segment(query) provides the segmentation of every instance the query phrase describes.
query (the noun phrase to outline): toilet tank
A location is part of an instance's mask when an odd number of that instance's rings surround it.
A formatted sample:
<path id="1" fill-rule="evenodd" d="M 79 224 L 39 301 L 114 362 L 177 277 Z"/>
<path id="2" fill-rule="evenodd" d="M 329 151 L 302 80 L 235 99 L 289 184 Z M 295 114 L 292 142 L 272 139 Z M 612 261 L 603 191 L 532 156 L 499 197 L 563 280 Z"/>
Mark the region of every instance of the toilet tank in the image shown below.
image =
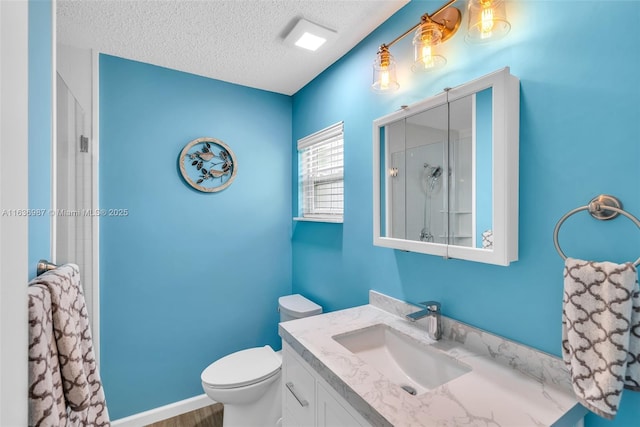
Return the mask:
<path id="1" fill-rule="evenodd" d="M 322 307 L 299 294 L 290 295 L 279 297 L 279 305 L 278 309 L 280 313 L 280 322 L 316 315 L 322 313 Z"/>

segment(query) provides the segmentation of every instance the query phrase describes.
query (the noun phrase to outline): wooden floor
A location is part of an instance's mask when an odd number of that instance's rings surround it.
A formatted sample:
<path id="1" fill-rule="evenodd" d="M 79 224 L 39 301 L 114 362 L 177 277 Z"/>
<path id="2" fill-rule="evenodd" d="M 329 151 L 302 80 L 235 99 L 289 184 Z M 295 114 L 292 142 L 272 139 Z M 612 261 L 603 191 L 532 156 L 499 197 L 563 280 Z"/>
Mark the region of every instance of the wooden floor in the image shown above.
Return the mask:
<path id="1" fill-rule="evenodd" d="M 165 420 L 146 426 L 148 427 L 222 427 L 223 413 L 223 406 L 220 402 L 215 404 L 190 412 Z"/>

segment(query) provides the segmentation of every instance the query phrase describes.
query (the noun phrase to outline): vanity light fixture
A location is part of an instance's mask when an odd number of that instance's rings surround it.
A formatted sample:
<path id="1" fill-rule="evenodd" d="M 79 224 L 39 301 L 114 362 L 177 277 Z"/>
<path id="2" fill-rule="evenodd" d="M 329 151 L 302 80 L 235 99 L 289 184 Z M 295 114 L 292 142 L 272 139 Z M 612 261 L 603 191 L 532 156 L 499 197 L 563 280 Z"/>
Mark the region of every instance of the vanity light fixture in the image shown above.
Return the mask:
<path id="1" fill-rule="evenodd" d="M 383 44 L 380 47 L 373 65 L 373 79 L 372 90 L 375 92 L 382 93 L 394 91 L 398 89 L 399 85 L 396 78 L 396 65 L 392 55 L 389 53 L 388 46 Z"/>
<path id="2" fill-rule="evenodd" d="M 449 0 L 435 12 L 431 14 L 425 13 L 418 24 L 408 30 L 389 43 L 380 45 L 373 66 L 373 78 L 372 91 L 379 93 L 385 93 L 397 90 L 399 86 L 396 76 L 396 65 L 389 48 L 408 35 L 415 31 L 413 40 L 414 50 L 414 63 L 411 69 L 415 72 L 422 72 L 435 70 L 444 66 L 447 62 L 445 57 L 438 52 L 440 45 L 452 37 L 459 28 L 461 20 L 461 13 L 458 8 L 450 6 L 458 0 Z M 470 43 L 484 43 L 498 39 L 507 34 L 511 27 L 506 15 L 505 0 L 468 0 L 468 29 L 465 40 Z"/>
<path id="3" fill-rule="evenodd" d="M 301 18 L 287 35 L 284 39 L 285 43 L 311 51 L 315 51 L 327 42 L 336 36 L 336 32 L 327 28 L 321 26 L 302 18 Z"/>
<path id="4" fill-rule="evenodd" d="M 465 40 L 470 43 L 484 43 L 504 37 L 510 30 L 511 26 L 507 18 L 505 0 L 469 0 L 468 9 L 468 29 Z"/>
<path id="5" fill-rule="evenodd" d="M 414 57 L 415 61 L 411 71 L 417 72 L 430 71 L 443 67 L 446 63 L 446 58 L 436 52 L 437 46 L 442 43 L 443 36 L 443 32 L 440 25 L 432 21 L 427 17 L 416 31 L 413 41 L 414 49 Z"/>
<path id="6" fill-rule="evenodd" d="M 395 63 L 392 56 L 389 52 L 390 47 L 408 35 L 415 31 L 413 42 L 415 55 L 415 60 L 412 70 L 416 72 L 433 70 L 441 67 L 446 63 L 446 59 L 436 51 L 438 45 L 447 40 L 455 34 L 461 22 L 461 11 L 454 7 L 449 7 L 457 0 L 450 0 L 432 14 L 425 13 L 421 18 L 420 22 L 389 43 L 380 46 L 373 67 L 373 78 L 372 91 L 379 93 L 391 92 L 398 89 L 399 85 L 395 76 Z"/>

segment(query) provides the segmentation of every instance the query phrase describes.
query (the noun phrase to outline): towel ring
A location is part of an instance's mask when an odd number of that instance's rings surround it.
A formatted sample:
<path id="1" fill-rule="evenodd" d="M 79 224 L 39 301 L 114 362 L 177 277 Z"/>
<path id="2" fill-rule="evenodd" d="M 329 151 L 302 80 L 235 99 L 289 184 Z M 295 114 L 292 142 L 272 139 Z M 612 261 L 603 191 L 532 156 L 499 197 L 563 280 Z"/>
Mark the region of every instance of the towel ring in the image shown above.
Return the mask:
<path id="1" fill-rule="evenodd" d="M 559 230 L 564 221 L 574 214 L 587 209 L 594 218 L 601 220 L 607 220 L 612 219 L 620 214 L 630 219 L 640 230 L 640 220 L 631 214 L 623 210 L 618 199 L 612 196 L 606 195 L 601 195 L 591 200 L 588 205 L 571 210 L 562 217 L 555 226 L 553 238 L 555 247 L 557 251 L 564 261 L 567 257 L 559 246 L 558 237 Z M 637 267 L 640 265 L 640 257 L 632 264 Z"/>

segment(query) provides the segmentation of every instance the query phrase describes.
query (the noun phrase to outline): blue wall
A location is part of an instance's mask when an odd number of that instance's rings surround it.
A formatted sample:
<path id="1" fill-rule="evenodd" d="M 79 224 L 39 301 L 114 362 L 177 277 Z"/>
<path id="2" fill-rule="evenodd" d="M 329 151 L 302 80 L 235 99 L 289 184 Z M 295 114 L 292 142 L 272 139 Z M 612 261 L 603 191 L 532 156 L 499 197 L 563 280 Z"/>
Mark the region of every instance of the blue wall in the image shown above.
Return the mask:
<path id="1" fill-rule="evenodd" d="M 492 160 L 493 156 L 492 137 L 493 132 L 492 125 L 492 89 L 488 88 L 476 94 L 476 191 L 476 247 L 482 247 L 482 235 L 485 231 L 493 229 L 492 218 L 493 213 L 491 204 L 493 200 L 492 187 Z"/>
<path id="2" fill-rule="evenodd" d="M 216 359 L 239 349 L 268 344 L 279 350 L 277 297 L 291 293 L 291 126 L 292 106 L 290 97 L 243 87 L 101 54 L 100 61 L 100 206 L 106 209 L 128 209 L 128 217 L 101 217 L 100 239 L 101 287 L 101 371 L 112 420 L 204 393 L 200 381 L 201 371 Z M 239 171 L 231 186 L 219 193 L 200 193 L 184 183 L 178 168 L 178 155 L 188 142 L 202 136 L 216 137 L 229 145 L 236 155 Z"/>
<path id="3" fill-rule="evenodd" d="M 411 36 L 391 48 L 397 62 L 401 91 L 387 97 L 370 93 L 371 67 L 378 45 L 390 41 L 419 21 L 421 14 L 435 10 L 442 2 L 413 1 L 392 17 L 363 42 L 294 96 L 293 140 L 344 119 L 345 139 L 345 224 L 295 223 L 293 237 L 293 291 L 303 293 L 331 311 L 367 302 L 369 288 L 412 302 L 435 299 L 443 303 L 443 314 L 554 354 L 560 355 L 563 262 L 553 248 L 552 233 L 557 220 L 569 210 L 581 206 L 600 193 L 616 194 L 630 212 L 640 215 L 640 86 L 637 79 L 640 74 L 640 29 L 640 3 L 623 1 L 552 2 L 534 1 L 508 3 L 513 29 L 505 39 L 486 46 L 468 46 L 460 33 L 443 46 L 449 64 L 436 74 L 411 75 L 409 70 L 412 59 Z M 507 268 L 378 248 L 372 245 L 372 120 L 408 104 L 508 65 L 521 82 L 519 260 Z M 622 262 L 639 257 L 640 233 L 625 217 L 603 224 L 586 214 L 573 217 L 563 227 L 559 238 L 566 253 L 574 257 Z M 618 419 L 610 423 L 590 414 L 586 424 L 591 427 L 601 425 L 622 426 L 637 425 L 640 415 L 640 393 L 625 391 Z M 603 35 L 607 28 L 617 28 L 615 39 Z M 294 170 L 292 192 L 297 189 Z"/>
<path id="4" fill-rule="evenodd" d="M 29 139 L 28 145 L 29 161 L 29 193 L 28 200 L 29 208 L 41 212 L 51 207 L 51 157 L 52 135 L 52 3 L 48 0 L 29 0 L 29 102 L 28 107 L 29 121 L 28 125 Z M 35 277 L 37 261 L 42 258 L 50 259 L 50 247 L 51 219 L 46 211 L 44 215 L 30 215 L 29 220 L 29 278 Z"/>

